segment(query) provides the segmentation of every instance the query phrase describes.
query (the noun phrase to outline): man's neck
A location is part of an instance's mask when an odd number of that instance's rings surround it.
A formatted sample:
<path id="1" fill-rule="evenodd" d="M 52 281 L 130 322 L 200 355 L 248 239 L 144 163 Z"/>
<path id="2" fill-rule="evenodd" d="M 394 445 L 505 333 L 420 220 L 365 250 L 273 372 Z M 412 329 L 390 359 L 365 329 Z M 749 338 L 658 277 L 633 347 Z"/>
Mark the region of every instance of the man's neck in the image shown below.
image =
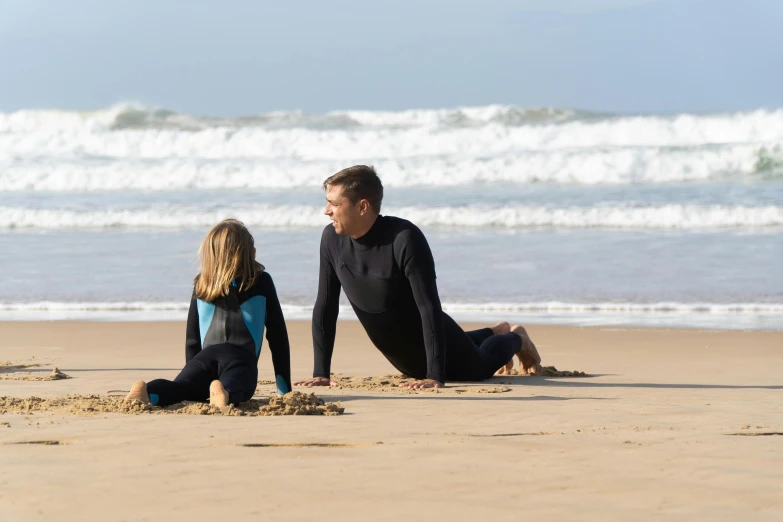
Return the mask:
<path id="1" fill-rule="evenodd" d="M 369 221 L 365 225 L 360 231 L 355 234 L 351 234 L 351 236 L 354 240 L 358 240 L 367 234 L 373 226 L 377 220 L 379 215 L 377 213 L 373 219 Z"/>

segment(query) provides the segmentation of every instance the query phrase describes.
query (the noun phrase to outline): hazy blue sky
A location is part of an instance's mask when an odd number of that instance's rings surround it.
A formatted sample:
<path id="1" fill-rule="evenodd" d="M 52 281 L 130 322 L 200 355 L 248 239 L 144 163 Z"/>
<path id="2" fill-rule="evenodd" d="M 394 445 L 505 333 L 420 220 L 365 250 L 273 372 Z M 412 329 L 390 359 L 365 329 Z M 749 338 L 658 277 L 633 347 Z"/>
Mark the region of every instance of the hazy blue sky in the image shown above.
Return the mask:
<path id="1" fill-rule="evenodd" d="M 468 2 L 457 0 L 397 0 L 393 2 L 362 0 L 207 1 L 199 0 L 0 0 L 0 111 L 24 108 L 100 108 L 125 100 L 200 114 L 237 115 L 284 109 L 304 110 L 433 108 L 498 103 L 527 107 L 550 106 L 621 112 L 719 111 L 783 106 L 783 0 L 488 0 Z"/>

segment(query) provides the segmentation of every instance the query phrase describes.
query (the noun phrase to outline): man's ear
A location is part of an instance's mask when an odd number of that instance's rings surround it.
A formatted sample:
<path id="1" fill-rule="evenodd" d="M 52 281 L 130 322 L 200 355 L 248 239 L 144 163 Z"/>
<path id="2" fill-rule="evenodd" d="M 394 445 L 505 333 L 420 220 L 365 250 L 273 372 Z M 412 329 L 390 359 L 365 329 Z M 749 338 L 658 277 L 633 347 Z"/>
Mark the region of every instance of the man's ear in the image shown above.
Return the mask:
<path id="1" fill-rule="evenodd" d="M 366 213 L 369 209 L 369 203 L 366 199 L 362 199 L 360 202 L 359 208 L 360 212 L 362 215 Z"/>

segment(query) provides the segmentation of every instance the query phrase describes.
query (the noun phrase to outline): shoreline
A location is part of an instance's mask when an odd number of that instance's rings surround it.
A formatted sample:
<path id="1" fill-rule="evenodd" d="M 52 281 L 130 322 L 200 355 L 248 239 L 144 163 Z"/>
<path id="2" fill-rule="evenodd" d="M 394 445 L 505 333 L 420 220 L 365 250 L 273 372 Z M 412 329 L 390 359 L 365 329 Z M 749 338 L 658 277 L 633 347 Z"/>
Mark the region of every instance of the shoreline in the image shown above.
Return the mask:
<path id="1" fill-rule="evenodd" d="M 783 333 L 783 328 L 777 329 L 763 329 L 722 327 L 651 325 L 625 324 L 577 324 L 538 322 L 508 321 L 513 324 L 521 324 L 526 327 L 537 328 L 587 330 L 622 331 L 634 330 L 647 331 L 702 332 L 769 333 Z M 153 325 L 167 326 L 180 325 L 184 328 L 185 320 L 172 319 L 150 320 L 119 320 L 108 319 L 104 320 L 88 319 L 55 319 L 47 320 L 25 319 L 14 320 L 0 319 L 0 331 L 6 326 L 15 325 L 83 325 L 88 327 L 94 325 L 132 325 L 137 328 Z M 489 321 L 472 320 L 456 320 L 465 329 L 481 328 L 494 324 Z M 311 325 L 310 319 L 286 319 L 286 325 Z M 338 324 L 360 325 L 357 318 L 339 318 Z M 505 320 L 504 316 L 497 320 Z"/>
<path id="2" fill-rule="evenodd" d="M 684 316 L 678 313 L 651 313 L 633 314 L 600 312 L 569 317 L 564 314 L 553 314 L 521 315 L 498 310 L 479 314 L 445 311 L 459 323 L 482 324 L 486 323 L 493 324 L 499 320 L 506 320 L 513 324 L 571 328 L 631 328 L 768 332 L 783 331 L 783 313 L 765 314 L 695 314 Z M 29 323 L 83 323 L 88 324 L 111 323 L 121 324 L 170 323 L 185 322 L 187 310 L 167 311 L 153 310 L 144 312 L 68 311 L 57 312 L 3 311 L 0 315 L 0 324 Z M 292 313 L 284 311 L 287 322 L 310 322 L 311 312 L 301 313 Z M 358 320 L 352 311 L 342 311 L 337 323 L 357 323 Z"/>

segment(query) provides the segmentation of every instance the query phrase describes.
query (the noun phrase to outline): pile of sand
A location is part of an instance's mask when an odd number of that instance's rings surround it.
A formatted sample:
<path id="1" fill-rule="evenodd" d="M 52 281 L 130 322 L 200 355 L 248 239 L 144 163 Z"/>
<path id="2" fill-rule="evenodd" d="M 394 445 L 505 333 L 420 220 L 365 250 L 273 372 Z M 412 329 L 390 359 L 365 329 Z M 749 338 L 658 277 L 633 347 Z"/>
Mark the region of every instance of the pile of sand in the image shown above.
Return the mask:
<path id="1" fill-rule="evenodd" d="M 589 375 L 584 372 L 578 371 L 561 371 L 553 366 L 544 366 L 541 371 L 533 374 L 528 374 L 522 373 L 521 375 L 517 369 L 513 369 L 507 374 L 499 373 L 495 375 L 502 376 L 510 375 L 513 376 L 534 377 L 538 376 L 551 377 L 588 377 Z"/>
<path id="2" fill-rule="evenodd" d="M 49 398 L 29 397 L 30 398 L 0 397 L 0 414 L 15 413 L 28 414 L 40 412 L 58 413 L 79 416 L 88 416 L 105 413 L 142 414 L 226 415 L 231 416 L 321 415 L 338 415 L 344 413 L 344 408 L 338 404 L 326 403 L 312 393 L 306 394 L 297 391 L 267 399 L 253 399 L 237 407 L 232 406 L 222 409 L 204 403 L 184 402 L 162 408 L 144 404 L 138 401 L 124 402 L 124 398 L 115 396 L 79 395 Z"/>
<path id="3" fill-rule="evenodd" d="M 501 393 L 511 391 L 509 387 L 486 387 L 478 388 L 474 386 L 464 386 L 448 384 L 446 388 L 434 388 L 418 389 L 400 388 L 401 384 L 415 381 L 415 379 L 400 374 L 379 376 L 345 376 L 341 374 L 331 374 L 331 380 L 337 383 L 333 388 L 404 394 L 433 393 Z M 268 381 L 259 381 L 259 385 L 264 385 Z"/>
<path id="4" fill-rule="evenodd" d="M 356 376 L 352 377 L 339 374 L 332 374 L 331 379 L 337 383 L 334 387 L 342 389 L 356 389 L 370 391 L 395 392 L 408 394 L 423 393 L 441 393 L 444 389 L 431 388 L 415 390 L 406 388 L 400 388 L 401 384 L 415 381 L 416 380 L 400 374 L 396 375 L 375 376 L 369 377 Z"/>
<path id="5" fill-rule="evenodd" d="M 461 389 L 454 389 L 455 393 L 468 393 L 489 394 L 510 392 L 512 388 L 504 387 L 493 387 L 477 388 L 473 388 Z"/>
<path id="6" fill-rule="evenodd" d="M 24 370 L 44 366 L 41 364 L 33 364 L 15 363 L 8 361 L 0 361 L 0 380 L 36 381 L 48 381 L 66 379 L 72 378 L 70 376 L 62 372 L 56 366 L 50 375 L 34 375 L 30 372 Z"/>

